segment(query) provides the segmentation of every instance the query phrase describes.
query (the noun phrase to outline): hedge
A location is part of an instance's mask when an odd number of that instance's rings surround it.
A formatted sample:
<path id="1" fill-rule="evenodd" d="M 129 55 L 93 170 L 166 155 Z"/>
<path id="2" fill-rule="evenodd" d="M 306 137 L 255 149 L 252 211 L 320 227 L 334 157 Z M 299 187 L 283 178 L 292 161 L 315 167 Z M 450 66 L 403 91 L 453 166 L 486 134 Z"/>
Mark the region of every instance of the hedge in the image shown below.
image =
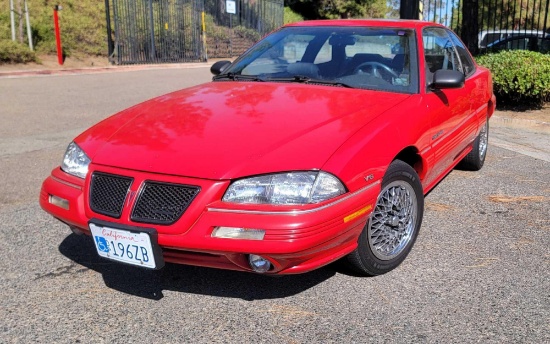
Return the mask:
<path id="1" fill-rule="evenodd" d="M 19 63 L 38 62 L 36 55 L 33 51 L 30 50 L 28 46 L 9 40 L 0 40 L 0 64 L 11 63 Z"/>
<path id="2" fill-rule="evenodd" d="M 479 64 L 485 66 L 491 70 L 493 77 L 493 81 L 494 91 L 497 96 L 497 104 L 506 107 L 516 107 L 539 108 L 546 102 L 550 100 L 550 55 L 536 52 L 521 50 L 513 50 L 489 54 L 481 56 L 476 59 Z"/>

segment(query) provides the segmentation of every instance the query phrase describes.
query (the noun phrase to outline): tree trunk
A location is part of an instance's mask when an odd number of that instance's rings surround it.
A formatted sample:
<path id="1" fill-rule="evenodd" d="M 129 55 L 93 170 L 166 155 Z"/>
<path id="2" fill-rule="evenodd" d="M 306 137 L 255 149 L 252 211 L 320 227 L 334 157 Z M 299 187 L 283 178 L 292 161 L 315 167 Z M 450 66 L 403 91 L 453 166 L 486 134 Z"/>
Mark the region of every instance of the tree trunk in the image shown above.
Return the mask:
<path id="1" fill-rule="evenodd" d="M 18 39 L 20 43 L 24 43 L 24 39 L 23 20 L 23 12 L 22 1 L 24 0 L 18 0 L 18 9 L 17 7 L 18 15 Z"/>

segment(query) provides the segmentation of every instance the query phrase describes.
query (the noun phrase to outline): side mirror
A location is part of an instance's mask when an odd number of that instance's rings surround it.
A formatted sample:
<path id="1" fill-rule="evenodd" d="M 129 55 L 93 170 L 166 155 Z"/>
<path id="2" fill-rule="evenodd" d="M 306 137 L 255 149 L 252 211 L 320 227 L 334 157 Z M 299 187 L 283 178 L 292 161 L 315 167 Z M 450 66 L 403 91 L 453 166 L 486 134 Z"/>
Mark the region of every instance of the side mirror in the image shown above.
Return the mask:
<path id="1" fill-rule="evenodd" d="M 215 63 L 211 66 L 210 70 L 213 75 L 218 75 L 222 73 L 231 63 L 231 62 L 226 60 L 222 60 Z"/>
<path id="2" fill-rule="evenodd" d="M 464 74 L 458 71 L 450 70 L 437 70 L 433 76 L 433 80 L 429 88 L 436 89 L 442 89 L 459 88 L 463 87 L 465 82 L 465 78 Z"/>

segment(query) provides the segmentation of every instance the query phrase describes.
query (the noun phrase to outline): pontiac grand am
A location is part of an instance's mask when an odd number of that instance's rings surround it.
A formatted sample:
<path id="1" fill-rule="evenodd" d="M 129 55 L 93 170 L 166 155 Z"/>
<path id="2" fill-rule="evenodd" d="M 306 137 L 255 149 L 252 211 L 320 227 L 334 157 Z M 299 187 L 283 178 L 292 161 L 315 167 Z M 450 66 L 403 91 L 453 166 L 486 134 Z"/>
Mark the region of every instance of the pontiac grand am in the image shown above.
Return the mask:
<path id="1" fill-rule="evenodd" d="M 331 20 L 302 22 L 282 27 L 258 42 L 235 61 L 218 61 L 210 68 L 214 76 L 211 82 L 155 98 L 120 112 L 83 132 L 69 144 L 60 167 L 56 167 L 42 184 L 40 206 L 77 233 L 91 236 L 98 254 L 106 259 L 158 270 L 167 262 L 269 274 L 294 274 L 307 272 L 343 258 L 360 275 L 379 275 L 394 269 L 407 257 L 419 233 L 424 210 L 424 196 L 458 165 L 472 171 L 483 167 L 488 145 L 488 122 L 496 107 L 490 72 L 477 64 L 458 37 L 445 27 L 430 22 L 390 20 Z"/>

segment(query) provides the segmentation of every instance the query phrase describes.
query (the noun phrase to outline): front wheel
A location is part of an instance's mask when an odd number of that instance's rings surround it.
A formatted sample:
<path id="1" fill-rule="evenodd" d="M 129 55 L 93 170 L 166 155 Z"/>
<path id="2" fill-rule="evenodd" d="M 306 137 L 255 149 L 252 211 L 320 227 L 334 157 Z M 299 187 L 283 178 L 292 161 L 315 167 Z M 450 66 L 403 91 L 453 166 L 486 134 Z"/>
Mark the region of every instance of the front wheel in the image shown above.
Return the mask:
<path id="1" fill-rule="evenodd" d="M 415 170 L 403 161 L 396 160 L 389 167 L 383 179 L 381 190 L 374 209 L 358 240 L 358 247 L 351 253 L 347 257 L 350 267 L 357 272 L 364 275 L 379 275 L 390 271 L 398 266 L 406 257 L 414 244 L 421 225 L 424 207 L 424 198 L 421 183 Z"/>

